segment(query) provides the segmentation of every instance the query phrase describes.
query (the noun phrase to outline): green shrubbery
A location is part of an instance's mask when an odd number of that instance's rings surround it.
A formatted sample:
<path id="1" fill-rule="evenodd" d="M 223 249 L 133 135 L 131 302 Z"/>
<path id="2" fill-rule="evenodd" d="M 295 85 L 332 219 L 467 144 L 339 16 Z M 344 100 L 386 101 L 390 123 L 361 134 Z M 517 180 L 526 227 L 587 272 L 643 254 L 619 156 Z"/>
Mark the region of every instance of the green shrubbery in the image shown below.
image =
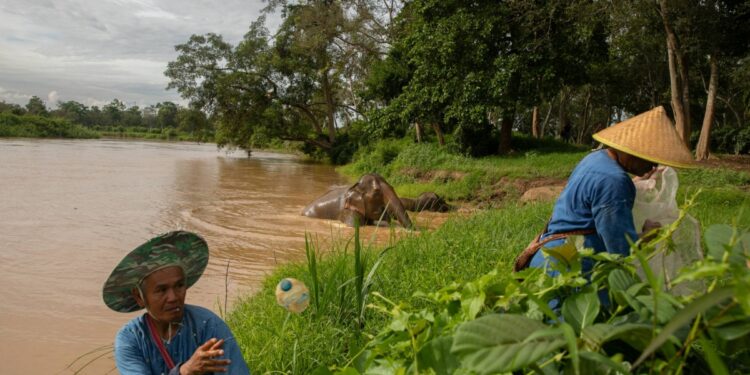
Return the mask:
<path id="1" fill-rule="evenodd" d="M 320 369 L 318 373 L 358 374 L 373 373 L 495 374 L 519 370 L 543 374 L 712 373 L 716 374 L 749 373 L 750 367 L 750 233 L 724 225 L 715 225 L 706 230 L 704 241 L 706 245 L 705 259 L 688 266 L 671 282 L 649 267 L 648 258 L 676 250 L 670 239 L 675 223 L 651 243 L 635 244 L 632 256 L 622 257 L 579 249 L 580 257 L 573 258 L 557 277 L 551 277 L 535 268 L 516 274 L 508 273 L 509 264 L 502 264 L 496 269 L 467 283 L 458 282 L 433 292 L 413 294 L 421 303 L 396 302 L 379 294 L 371 307 L 390 318 L 375 337 L 343 367 L 333 366 L 331 371 Z M 580 256 L 598 260 L 590 281 L 581 276 Z M 686 295 L 672 293 L 674 287 L 688 282 L 703 286 Z M 563 301 L 560 311 L 553 311 L 546 303 L 554 298 Z M 610 305 L 602 305 L 598 292 L 609 294 Z M 636 262 L 645 270 L 646 279 L 641 279 L 635 271 Z"/>
<path id="2" fill-rule="evenodd" d="M 73 124 L 66 120 L 58 118 L 51 118 L 32 115 L 18 115 L 6 112 L 0 113 L 0 137 L 18 137 L 41 138 L 99 138 L 98 134 L 79 125 Z"/>

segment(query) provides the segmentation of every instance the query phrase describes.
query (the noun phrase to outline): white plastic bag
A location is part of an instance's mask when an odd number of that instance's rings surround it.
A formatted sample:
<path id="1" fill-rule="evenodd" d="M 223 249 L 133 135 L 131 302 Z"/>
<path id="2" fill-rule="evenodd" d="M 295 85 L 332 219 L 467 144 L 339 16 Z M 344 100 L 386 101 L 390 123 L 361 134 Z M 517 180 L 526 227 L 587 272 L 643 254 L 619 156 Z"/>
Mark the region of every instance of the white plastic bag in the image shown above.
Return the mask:
<path id="1" fill-rule="evenodd" d="M 639 231 L 643 226 L 646 219 L 660 223 L 663 228 L 670 225 L 676 221 L 679 216 L 679 210 L 676 200 L 677 191 L 679 184 L 676 171 L 669 167 L 660 167 L 649 179 L 635 179 L 636 193 L 633 209 L 633 216 L 635 227 Z M 657 255 L 650 259 L 649 264 L 653 271 L 661 273 L 664 278 L 666 288 L 677 294 L 686 294 L 702 290 L 703 285 L 697 282 L 685 283 L 674 286 L 670 284 L 680 269 L 696 261 L 703 259 L 703 255 L 701 247 L 701 232 L 699 222 L 690 215 L 686 215 L 672 236 L 675 246 L 674 251 L 660 251 Z M 644 279 L 644 274 L 641 268 L 637 266 L 639 275 Z"/>

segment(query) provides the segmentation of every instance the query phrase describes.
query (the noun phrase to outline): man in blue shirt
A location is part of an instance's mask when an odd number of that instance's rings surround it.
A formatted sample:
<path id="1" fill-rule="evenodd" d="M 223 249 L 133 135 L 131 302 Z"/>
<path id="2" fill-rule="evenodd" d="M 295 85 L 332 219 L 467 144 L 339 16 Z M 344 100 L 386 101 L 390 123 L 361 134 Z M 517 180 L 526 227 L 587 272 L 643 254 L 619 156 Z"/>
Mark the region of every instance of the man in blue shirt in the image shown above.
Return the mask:
<path id="1" fill-rule="evenodd" d="M 208 248 L 204 239 L 192 233 L 177 231 L 159 236 L 140 246 L 127 255 L 118 265 L 104 284 L 103 298 L 108 307 L 119 312 L 130 312 L 145 308 L 147 313 L 128 322 L 117 334 L 115 341 L 115 357 L 117 368 L 121 374 L 204 374 L 218 372 L 226 372 L 232 374 L 249 374 L 249 371 L 231 331 L 221 319 L 209 310 L 184 303 L 187 289 L 200 278 L 208 262 Z"/>
<path id="2" fill-rule="evenodd" d="M 633 222 L 632 208 L 635 197 L 635 188 L 630 175 L 645 176 L 652 172 L 658 164 L 680 167 L 691 167 L 693 163 L 692 155 L 679 137 L 662 107 L 658 107 L 596 133 L 593 137 L 608 147 L 587 155 L 574 169 L 564 189 L 555 204 L 551 218 L 543 233 L 516 260 L 515 269 L 519 270 L 529 266 L 546 268 L 549 263 L 557 261 L 552 257 L 547 257 L 539 248 L 552 248 L 562 245 L 566 237 L 573 234 L 584 235 L 584 246 L 595 251 L 624 255 L 630 255 L 630 241 L 635 242 L 639 237 Z M 641 229 L 642 235 L 659 227 L 659 223 L 647 221 Z M 592 259 L 583 259 L 582 271 L 587 274 L 593 267 Z"/>

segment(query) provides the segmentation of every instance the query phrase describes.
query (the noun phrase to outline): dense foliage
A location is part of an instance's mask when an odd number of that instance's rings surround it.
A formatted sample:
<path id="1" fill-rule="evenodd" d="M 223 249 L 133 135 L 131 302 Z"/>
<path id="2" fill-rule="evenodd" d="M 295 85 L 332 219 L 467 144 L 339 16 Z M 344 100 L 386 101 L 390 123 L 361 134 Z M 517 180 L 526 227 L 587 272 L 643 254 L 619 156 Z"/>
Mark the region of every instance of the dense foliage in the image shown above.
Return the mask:
<path id="1" fill-rule="evenodd" d="M 460 151 L 473 156 L 509 152 L 517 148 L 511 141 L 513 131 L 537 137 L 548 135 L 578 144 L 591 144 L 590 134 L 624 118 L 662 104 L 669 109 L 685 142 L 697 146 L 697 155 L 703 159 L 710 151 L 738 153 L 750 152 L 750 87 L 747 83 L 750 70 L 750 6 L 744 1 L 715 0 L 696 3 L 682 0 L 592 1 L 477 1 L 269 0 L 268 10 L 280 13 L 283 22 L 273 34 L 266 27 L 265 15 L 252 23 L 244 39 L 237 46 L 226 42 L 219 34 L 193 35 L 188 42 L 175 46 L 180 56 L 168 65 L 169 86 L 216 119 L 219 143 L 247 148 L 262 139 L 303 141 L 305 153 L 327 156 L 337 163 L 345 163 L 357 148 L 375 139 L 407 137 L 443 145 L 449 134 Z"/>
<path id="2" fill-rule="evenodd" d="M 17 115 L 10 113 L 0 113 L 0 137 L 28 137 L 51 138 L 98 138 L 99 136 L 96 132 L 60 118 L 50 118 L 33 115 Z"/>
<path id="3" fill-rule="evenodd" d="M 365 349 L 350 361 L 351 365 L 334 372 L 342 374 L 375 373 L 493 374 L 521 370 L 547 374 L 594 374 L 658 373 L 716 374 L 745 373 L 750 370 L 750 269 L 747 262 L 750 255 L 750 233 L 717 224 L 707 229 L 705 234 L 706 258 L 680 271 L 674 280 L 666 280 L 660 270 L 651 269 L 647 259 L 682 250 L 671 245 L 671 236 L 678 222 L 648 244 L 634 244 L 633 255 L 624 258 L 607 254 L 594 254 L 581 248 L 572 259 L 560 258 L 559 276 L 551 277 L 538 269 L 530 269 L 518 274 L 504 273 L 503 266 L 468 283 L 456 283 L 431 293 L 416 293 L 428 307 L 415 307 L 405 303 L 395 303 L 383 297 L 371 306 L 391 319 Z M 598 263 L 589 279 L 582 277 L 580 260 L 584 257 L 594 258 Z M 689 292 L 677 292 L 677 287 L 692 282 Z M 636 271 L 636 263 L 643 267 L 644 279 Z"/>

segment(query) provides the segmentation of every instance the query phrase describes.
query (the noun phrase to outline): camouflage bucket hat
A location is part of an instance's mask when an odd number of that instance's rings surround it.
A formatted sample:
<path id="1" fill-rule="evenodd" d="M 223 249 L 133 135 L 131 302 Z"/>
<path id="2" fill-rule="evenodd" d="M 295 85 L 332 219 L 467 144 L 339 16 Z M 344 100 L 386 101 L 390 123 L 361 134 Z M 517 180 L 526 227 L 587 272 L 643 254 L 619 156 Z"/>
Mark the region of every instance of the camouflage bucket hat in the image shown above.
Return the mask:
<path id="1" fill-rule="evenodd" d="M 206 241 L 196 234 L 184 231 L 174 231 L 155 237 L 137 248 L 124 257 L 111 273 L 103 287 L 103 300 L 108 307 L 117 312 L 133 312 L 141 309 L 132 295 L 132 291 L 144 277 L 157 270 L 170 266 L 180 266 L 184 272 L 188 289 L 197 282 L 207 266 L 209 254 Z"/>

